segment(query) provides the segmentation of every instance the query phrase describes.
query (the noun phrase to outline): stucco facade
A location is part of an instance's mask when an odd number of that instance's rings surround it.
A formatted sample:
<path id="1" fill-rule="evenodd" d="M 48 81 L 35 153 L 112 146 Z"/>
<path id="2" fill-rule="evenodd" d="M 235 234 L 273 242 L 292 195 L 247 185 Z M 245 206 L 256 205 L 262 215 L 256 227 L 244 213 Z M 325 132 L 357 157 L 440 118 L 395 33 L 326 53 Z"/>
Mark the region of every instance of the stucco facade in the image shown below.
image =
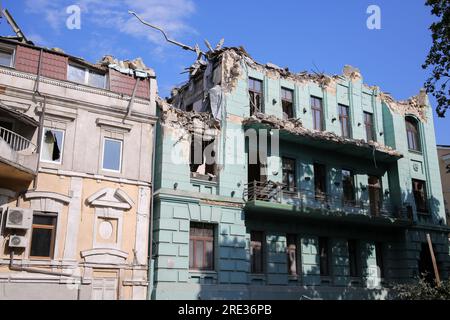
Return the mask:
<path id="1" fill-rule="evenodd" d="M 2 208 L 0 242 L 0 299 L 147 299 L 148 273 L 149 228 L 151 214 L 153 141 L 156 119 L 155 114 L 156 78 L 152 69 L 126 68 L 119 69 L 111 57 L 95 65 L 57 51 L 38 48 L 26 43 L 2 38 L 0 45 L 11 51 L 13 59 L 10 66 L 0 66 L 0 115 L 2 129 L 0 143 L 0 208 Z M 32 224 L 24 229 L 15 229 L 7 225 L 8 213 L 11 208 L 32 209 Z M 74 64 L 90 83 L 75 83 L 69 69 Z M 13 248 L 10 241 L 14 235 L 25 237 L 25 244 Z M 24 141 L 19 147 L 14 141 Z"/>
<path id="2" fill-rule="evenodd" d="M 448 278 L 449 248 L 443 198 L 434 133 L 432 109 L 424 92 L 406 101 L 396 101 L 378 88 L 365 85 L 358 69 L 346 67 L 342 76 L 295 74 L 272 64 L 263 65 L 253 61 L 243 49 L 227 48 L 208 53 L 205 63 L 192 66 L 189 83 L 175 90 L 168 102 L 160 101 L 155 163 L 154 231 L 156 244 L 154 281 L 151 293 L 154 299 L 320 299 L 388 298 L 390 284 L 414 279 L 422 271 L 430 271 L 429 252 L 425 250 L 427 233 L 431 236 L 441 278 Z M 204 162 L 199 166 L 193 166 L 194 138 L 203 135 L 207 145 L 214 141 L 216 167 L 208 169 Z M 248 138 L 248 129 L 266 130 L 267 136 L 260 138 L 272 146 L 279 142 L 278 148 L 270 148 L 255 173 L 254 163 L 249 162 L 250 153 L 261 146 Z M 418 132 L 414 137 L 416 143 L 420 143 L 420 150 L 409 150 L 415 145 L 408 145 L 407 119 L 412 118 Z M 321 101 L 321 130 L 314 127 L 313 99 Z M 367 139 L 366 113 L 371 115 L 372 139 Z M 343 138 L 342 120 L 347 114 L 349 133 Z M 323 169 L 323 183 L 319 174 L 320 164 Z M 345 107 L 348 113 L 342 116 L 341 106 Z M 285 167 L 284 163 L 293 163 L 292 168 Z M 284 118 L 283 111 L 291 114 Z M 292 110 L 283 109 L 290 105 Z"/>

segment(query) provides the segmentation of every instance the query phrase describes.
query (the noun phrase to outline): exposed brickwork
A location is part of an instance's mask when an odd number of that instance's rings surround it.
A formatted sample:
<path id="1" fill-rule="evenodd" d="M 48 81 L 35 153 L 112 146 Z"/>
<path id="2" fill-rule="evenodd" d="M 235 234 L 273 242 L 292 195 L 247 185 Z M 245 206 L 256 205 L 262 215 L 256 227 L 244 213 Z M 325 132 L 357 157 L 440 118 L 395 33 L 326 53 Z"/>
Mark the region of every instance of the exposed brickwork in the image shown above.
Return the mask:
<path id="1" fill-rule="evenodd" d="M 127 95 L 132 95 L 133 91 L 136 81 L 132 76 L 126 75 L 114 70 L 110 70 L 110 89 L 111 91 Z M 140 82 L 137 89 L 136 96 L 142 98 L 149 98 L 150 94 L 150 84 L 148 79 Z"/>
<path id="2" fill-rule="evenodd" d="M 22 46 L 17 46 L 15 64 L 15 68 L 19 71 L 35 74 L 37 74 L 39 62 L 39 54 L 40 54 L 39 50 L 34 49 Z"/>

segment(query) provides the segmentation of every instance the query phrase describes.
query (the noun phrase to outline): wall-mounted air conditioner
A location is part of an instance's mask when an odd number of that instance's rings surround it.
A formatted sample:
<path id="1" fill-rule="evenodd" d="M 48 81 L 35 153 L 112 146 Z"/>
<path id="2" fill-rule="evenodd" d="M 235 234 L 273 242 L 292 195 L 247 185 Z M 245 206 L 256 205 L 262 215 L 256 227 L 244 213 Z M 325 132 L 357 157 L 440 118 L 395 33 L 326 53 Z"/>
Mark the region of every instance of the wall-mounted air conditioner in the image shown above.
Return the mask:
<path id="1" fill-rule="evenodd" d="M 5 227 L 9 229 L 30 229 L 32 225 L 33 214 L 33 210 L 13 207 L 8 207 L 7 212 Z"/>
<path id="2" fill-rule="evenodd" d="M 26 246 L 27 240 L 26 242 L 26 237 L 22 236 L 11 235 L 9 239 L 9 247 L 16 248 L 25 248 Z"/>

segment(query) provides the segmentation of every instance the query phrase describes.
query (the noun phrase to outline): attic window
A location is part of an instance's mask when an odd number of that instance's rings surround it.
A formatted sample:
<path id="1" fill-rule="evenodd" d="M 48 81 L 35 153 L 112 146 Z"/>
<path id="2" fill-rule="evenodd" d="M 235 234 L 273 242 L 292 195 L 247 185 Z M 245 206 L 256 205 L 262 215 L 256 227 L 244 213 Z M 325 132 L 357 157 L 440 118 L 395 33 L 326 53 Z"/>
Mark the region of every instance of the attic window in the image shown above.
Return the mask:
<path id="1" fill-rule="evenodd" d="M 13 67 L 14 55 L 14 49 L 10 48 L 0 48 L 0 65 L 2 66 L 9 67 Z"/>
<path id="2" fill-rule="evenodd" d="M 105 75 L 83 67 L 69 64 L 68 69 L 68 77 L 67 75 L 68 80 L 78 83 L 90 86 L 105 89 L 106 87 L 106 77 Z"/>
<path id="3" fill-rule="evenodd" d="M 191 145 L 190 164 L 191 176 L 195 178 L 210 180 L 216 180 L 216 163 L 215 140 L 213 139 L 204 141 L 201 137 L 196 137 L 192 134 Z"/>

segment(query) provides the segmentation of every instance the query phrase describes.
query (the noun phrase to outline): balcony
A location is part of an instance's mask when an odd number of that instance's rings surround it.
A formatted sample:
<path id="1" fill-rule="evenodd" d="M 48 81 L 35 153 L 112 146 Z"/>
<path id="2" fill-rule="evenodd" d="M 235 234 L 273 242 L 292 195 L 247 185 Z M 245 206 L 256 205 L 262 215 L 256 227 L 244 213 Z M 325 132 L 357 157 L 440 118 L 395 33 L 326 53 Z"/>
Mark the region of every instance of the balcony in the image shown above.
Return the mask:
<path id="1" fill-rule="evenodd" d="M 333 221 L 337 222 L 362 224 L 399 227 L 411 226 L 412 222 L 408 216 L 406 208 L 400 208 L 384 202 L 372 203 L 368 201 L 358 200 L 349 201 L 340 196 L 321 193 L 317 195 L 315 191 L 295 188 L 288 190 L 285 185 L 271 181 L 265 182 L 255 181 L 246 185 L 244 192 L 245 207 L 247 212 L 282 215 L 288 215 L 295 216 L 307 219 Z"/>
<path id="2" fill-rule="evenodd" d="M 17 185 L 21 182 L 28 183 L 33 179 L 36 173 L 38 157 L 36 145 L 24 137 L 10 130 L 0 126 L 0 187 L 10 187 L 11 184 Z"/>

